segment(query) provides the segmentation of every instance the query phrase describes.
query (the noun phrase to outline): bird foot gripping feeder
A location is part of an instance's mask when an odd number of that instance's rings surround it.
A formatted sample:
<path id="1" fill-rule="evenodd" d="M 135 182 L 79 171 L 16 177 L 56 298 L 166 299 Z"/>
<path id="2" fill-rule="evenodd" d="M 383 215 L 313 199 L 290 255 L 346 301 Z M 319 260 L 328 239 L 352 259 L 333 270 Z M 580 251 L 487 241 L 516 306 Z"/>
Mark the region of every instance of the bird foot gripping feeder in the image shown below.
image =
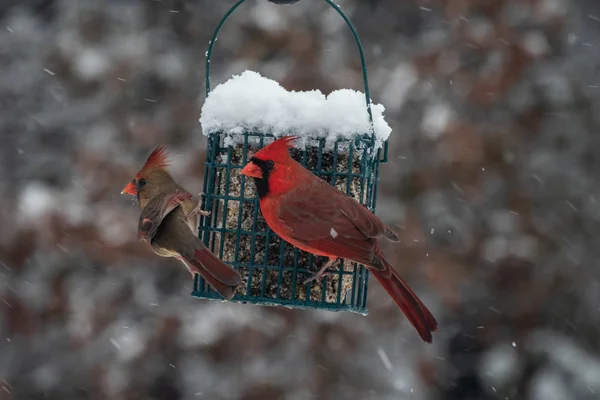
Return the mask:
<path id="1" fill-rule="evenodd" d="M 267 227 L 260 210 L 254 182 L 240 173 L 254 153 L 280 136 L 295 135 L 301 138 L 290 152 L 293 157 L 314 173 L 374 211 L 379 167 L 387 158 L 387 138 L 391 130 L 382 116 L 384 107 L 370 102 L 366 67 L 361 43 L 355 28 L 338 6 L 330 0 L 324 0 L 340 14 L 351 29 L 357 44 L 362 65 L 365 93 L 344 89 L 332 92 L 327 98 L 318 91 L 304 92 L 288 92 L 276 82 L 249 70 L 210 90 L 210 64 L 213 48 L 220 30 L 226 20 L 245 0 L 239 0 L 224 16 L 215 30 L 206 55 L 206 97 L 200 120 L 204 134 L 208 137 L 202 204 L 211 214 L 201 219 L 199 236 L 213 252 L 239 272 L 243 281 L 232 301 L 246 303 L 352 312 L 367 314 L 367 294 L 368 272 L 364 266 L 341 260 L 330 273 L 317 280 L 304 282 L 328 260 L 304 252 L 283 241 Z M 223 299 L 196 274 L 192 295 L 199 298 Z"/>

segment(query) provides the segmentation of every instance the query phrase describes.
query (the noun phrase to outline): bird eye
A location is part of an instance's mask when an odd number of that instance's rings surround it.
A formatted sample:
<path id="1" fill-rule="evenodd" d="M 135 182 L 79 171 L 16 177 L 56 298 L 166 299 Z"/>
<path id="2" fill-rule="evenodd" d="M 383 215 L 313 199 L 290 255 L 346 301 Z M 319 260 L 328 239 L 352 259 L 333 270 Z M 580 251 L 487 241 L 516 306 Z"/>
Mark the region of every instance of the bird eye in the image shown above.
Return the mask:
<path id="1" fill-rule="evenodd" d="M 147 181 L 143 178 L 138 181 L 137 186 L 139 188 L 141 188 L 146 185 Z"/>
<path id="2" fill-rule="evenodd" d="M 266 163 L 267 167 L 271 168 L 275 166 L 275 164 L 273 160 L 267 160 Z"/>

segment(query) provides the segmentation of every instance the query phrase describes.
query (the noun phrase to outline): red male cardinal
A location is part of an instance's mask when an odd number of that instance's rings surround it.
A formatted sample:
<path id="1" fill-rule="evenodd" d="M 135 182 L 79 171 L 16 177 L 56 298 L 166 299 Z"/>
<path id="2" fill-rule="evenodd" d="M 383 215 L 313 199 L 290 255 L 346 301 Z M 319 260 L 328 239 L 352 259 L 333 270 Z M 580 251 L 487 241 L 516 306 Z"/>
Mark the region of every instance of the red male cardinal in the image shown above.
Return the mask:
<path id="1" fill-rule="evenodd" d="M 288 242 L 304 251 L 320 256 L 329 257 L 330 261 L 312 278 L 318 277 L 339 258 L 351 260 L 366 266 L 404 313 L 424 341 L 432 343 L 432 332 L 437 329 L 437 323 L 433 315 L 386 260 L 383 255 L 378 242 L 378 237 L 383 236 L 392 241 L 399 241 L 398 236 L 370 211 L 355 200 L 318 177 L 291 158 L 288 150 L 297 137 L 289 136 L 276 140 L 253 155 L 241 173 L 255 180 L 261 210 L 266 222 L 275 233 Z"/>
<path id="2" fill-rule="evenodd" d="M 192 203 L 192 195 L 176 183 L 167 171 L 168 161 L 164 148 L 160 145 L 151 154 L 142 168 L 135 176 L 133 180 L 127 184 L 121 193 L 136 196 L 142 209 L 138 227 L 138 236 L 144 239 L 151 245 L 154 252 L 159 256 L 176 258 L 184 264 L 192 275 L 198 273 L 222 296 L 226 298 L 232 298 L 236 288 L 241 282 L 241 278 L 237 272 L 228 266 L 207 249 L 202 242 L 196 235 L 199 220 L 198 214 L 208 214 Z"/>

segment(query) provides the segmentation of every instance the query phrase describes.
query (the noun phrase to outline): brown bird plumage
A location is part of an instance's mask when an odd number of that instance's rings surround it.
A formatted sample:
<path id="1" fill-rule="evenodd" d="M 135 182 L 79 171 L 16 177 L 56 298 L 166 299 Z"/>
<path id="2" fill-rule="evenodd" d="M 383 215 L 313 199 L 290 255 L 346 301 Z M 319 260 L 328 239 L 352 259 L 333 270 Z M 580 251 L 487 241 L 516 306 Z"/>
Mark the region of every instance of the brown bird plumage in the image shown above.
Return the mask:
<path id="1" fill-rule="evenodd" d="M 155 254 L 164 257 L 174 257 L 181 261 L 193 276 L 197 272 L 222 296 L 226 298 L 233 297 L 236 287 L 242 282 L 239 274 L 208 250 L 196 235 L 199 221 L 199 214 L 207 214 L 194 205 L 191 194 L 176 183 L 166 169 L 168 165 L 166 151 L 160 145 L 149 157 L 143 167 L 136 175 L 132 181 L 127 184 L 122 193 L 136 196 L 142 209 L 138 225 L 138 236 L 150 244 Z"/>

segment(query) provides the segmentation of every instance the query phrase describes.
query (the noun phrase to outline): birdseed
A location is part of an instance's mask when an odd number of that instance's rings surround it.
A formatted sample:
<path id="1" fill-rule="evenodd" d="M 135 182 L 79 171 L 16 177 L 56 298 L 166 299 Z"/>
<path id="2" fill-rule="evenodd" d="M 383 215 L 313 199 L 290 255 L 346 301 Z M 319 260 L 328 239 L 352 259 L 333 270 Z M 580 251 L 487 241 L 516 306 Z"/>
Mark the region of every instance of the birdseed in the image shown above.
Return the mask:
<path id="1" fill-rule="evenodd" d="M 260 210 L 254 182 L 240 173 L 245 163 L 243 145 L 230 150 L 229 155 L 225 151 L 216 157 L 217 167 L 214 196 L 223 196 L 228 194 L 228 198 L 217 200 L 213 206 L 213 214 L 216 218 L 216 227 L 225 231 L 214 232 L 215 252 L 226 262 L 237 266 L 243 282 L 238 289 L 237 294 L 250 300 L 257 297 L 271 299 L 317 302 L 342 303 L 353 285 L 354 271 L 359 269 L 355 262 L 342 261 L 328 270 L 333 272 L 326 275 L 305 285 L 304 281 L 317 271 L 329 260 L 325 257 L 314 256 L 298 249 L 282 240 L 268 228 Z M 318 147 L 307 147 L 306 152 L 294 148 L 290 150 L 291 156 L 331 184 L 335 178 L 335 187 L 365 204 L 368 190 L 364 179 L 349 174 L 364 175 L 361 160 L 363 150 L 355 150 L 351 160 L 348 151 L 338 150 L 337 157 L 330 151 L 324 150 L 321 159 L 320 171 L 318 171 L 319 161 Z M 247 160 L 259 148 L 249 146 Z M 340 274 L 343 270 L 350 274 Z M 228 173 L 226 165 L 230 166 Z M 228 212 L 223 215 L 223 209 Z"/>

